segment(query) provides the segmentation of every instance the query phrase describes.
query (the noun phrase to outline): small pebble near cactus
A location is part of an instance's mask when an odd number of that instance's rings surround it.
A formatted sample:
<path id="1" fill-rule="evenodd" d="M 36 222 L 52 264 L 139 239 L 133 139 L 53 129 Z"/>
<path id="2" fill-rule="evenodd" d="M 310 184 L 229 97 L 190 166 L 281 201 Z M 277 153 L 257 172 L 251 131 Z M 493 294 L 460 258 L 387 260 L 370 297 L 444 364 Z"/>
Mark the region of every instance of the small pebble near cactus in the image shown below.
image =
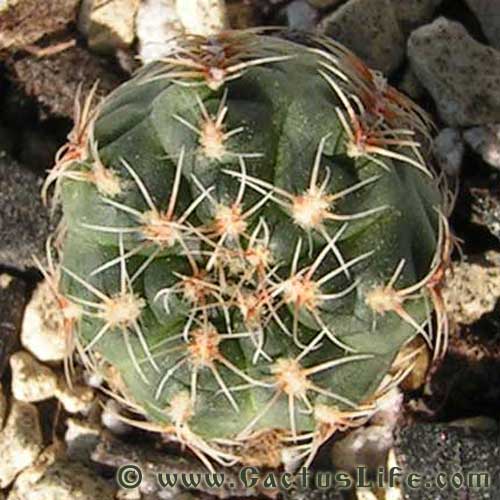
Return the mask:
<path id="1" fill-rule="evenodd" d="M 418 336 L 440 358 L 446 346 L 447 324 L 440 293 L 442 275 L 449 261 L 450 237 L 445 215 L 449 197 L 429 163 L 430 121 L 423 112 L 345 48 L 331 40 L 303 35 L 300 42 L 287 33 L 254 30 L 225 32 L 213 37 L 188 36 L 179 40 L 176 52 L 147 66 L 95 107 L 92 95 L 76 104 L 76 123 L 43 189 L 62 202 L 64 229 L 60 234 L 60 264 L 52 262 L 47 273 L 64 316 L 69 348 L 88 369 L 104 375 L 111 393 L 134 412 L 122 418 L 133 425 L 170 436 L 192 451 L 208 468 L 238 463 L 274 466 L 291 459 L 309 464 L 320 445 L 335 432 L 362 424 L 376 411 L 378 401 L 411 370 L 417 350 L 398 356 Z"/>

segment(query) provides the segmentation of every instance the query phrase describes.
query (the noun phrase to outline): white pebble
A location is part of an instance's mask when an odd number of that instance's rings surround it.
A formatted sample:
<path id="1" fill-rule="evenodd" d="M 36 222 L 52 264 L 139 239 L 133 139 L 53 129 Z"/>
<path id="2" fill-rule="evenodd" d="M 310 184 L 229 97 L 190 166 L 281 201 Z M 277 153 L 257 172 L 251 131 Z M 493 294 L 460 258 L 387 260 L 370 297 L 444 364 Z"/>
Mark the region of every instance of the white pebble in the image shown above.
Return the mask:
<path id="1" fill-rule="evenodd" d="M 55 395 L 57 388 L 57 376 L 50 368 L 39 363 L 32 355 L 25 351 L 19 351 L 10 356 L 10 365 L 12 372 L 12 392 L 15 398 L 21 401 L 30 402 L 36 402 L 48 399 Z"/>
<path id="2" fill-rule="evenodd" d="M 11 410 L 4 429 L 0 434 L 0 488 L 5 488 L 12 482 L 19 473 L 33 464 L 42 450 L 42 444 L 43 440 L 39 420 L 39 415 L 36 406 L 29 403 L 18 401 L 14 401 L 11 406 Z"/>
<path id="3" fill-rule="evenodd" d="M 48 283 L 45 281 L 39 284 L 26 308 L 23 319 L 21 334 L 21 344 L 37 358 L 42 361 L 60 361 L 64 359 L 66 352 L 66 337 L 63 322 L 64 319 Z"/>

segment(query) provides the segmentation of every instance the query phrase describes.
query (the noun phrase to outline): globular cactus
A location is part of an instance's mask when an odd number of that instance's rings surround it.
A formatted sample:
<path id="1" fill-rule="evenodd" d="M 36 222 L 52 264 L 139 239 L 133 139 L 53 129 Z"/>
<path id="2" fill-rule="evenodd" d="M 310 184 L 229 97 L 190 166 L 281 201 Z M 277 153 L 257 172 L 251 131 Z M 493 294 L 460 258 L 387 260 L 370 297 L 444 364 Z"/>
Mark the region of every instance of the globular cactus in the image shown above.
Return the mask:
<path id="1" fill-rule="evenodd" d="M 412 355 L 393 363 L 400 350 L 418 335 L 440 356 L 446 344 L 446 317 L 440 297 L 440 281 L 449 256 L 449 232 L 444 213 L 446 203 L 433 170 L 428 165 L 429 120 L 423 112 L 336 42 L 310 37 L 299 44 L 285 34 L 235 30 L 210 38 L 185 36 L 172 56 L 148 65 L 92 111 L 89 100 L 81 106 L 73 142 L 61 154 L 49 178 L 61 197 L 66 227 L 58 293 L 71 307 L 71 340 L 88 368 L 110 374 L 110 391 L 144 417 L 128 420 L 138 426 L 168 434 L 189 447 L 208 466 L 238 462 L 277 465 L 286 453 L 309 459 L 331 433 L 362 423 L 375 411 L 377 398 L 411 369 Z"/>

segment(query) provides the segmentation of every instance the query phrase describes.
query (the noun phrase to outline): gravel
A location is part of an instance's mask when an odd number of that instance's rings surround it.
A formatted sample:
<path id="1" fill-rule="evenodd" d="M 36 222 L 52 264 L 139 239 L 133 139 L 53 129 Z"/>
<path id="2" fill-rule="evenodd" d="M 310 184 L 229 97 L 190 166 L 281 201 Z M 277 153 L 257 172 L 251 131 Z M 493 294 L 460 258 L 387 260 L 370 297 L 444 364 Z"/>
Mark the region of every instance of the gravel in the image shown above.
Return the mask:
<path id="1" fill-rule="evenodd" d="M 462 136 L 459 130 L 452 128 L 443 128 L 434 140 L 434 152 L 439 165 L 444 172 L 451 176 L 457 176 L 460 172 L 462 164 L 465 148 Z"/>
<path id="2" fill-rule="evenodd" d="M 362 57 L 369 66 L 385 73 L 390 73 L 399 67 L 404 58 L 404 48 L 405 40 L 392 5 L 391 0 L 350 0 L 332 13 L 324 18 L 319 25 L 319 30 L 326 35 L 333 38 L 342 43 Z"/>
<path id="3" fill-rule="evenodd" d="M 446 424 L 420 424 L 402 430 L 398 433 L 396 447 L 396 462 L 403 467 L 405 475 L 411 472 L 421 475 L 428 483 L 429 487 L 412 489 L 408 488 L 404 491 L 404 498 L 411 500 L 459 500 L 468 498 L 481 499 L 493 499 L 500 498 L 500 488 L 498 464 L 500 460 L 500 442 L 498 433 L 486 433 L 450 426 Z M 491 475 L 491 486 L 478 491 L 464 486 L 457 488 L 448 483 L 442 488 L 437 487 L 432 481 L 436 476 L 436 472 L 444 473 L 448 479 L 459 474 L 464 478 L 471 472 L 485 472 Z"/>
<path id="4" fill-rule="evenodd" d="M 500 169 L 500 124 L 492 124 L 482 127 L 476 127 L 469 129 L 464 132 L 464 138 L 468 145 L 476 152 L 481 155 L 484 161 L 495 168 Z"/>
<path id="5" fill-rule="evenodd" d="M 18 0 L 8 2 L 6 8 L 1 12 L 0 23 L 0 50 L 11 49 L 21 49 L 33 44 L 42 38 L 60 31 L 76 19 L 79 0 L 53 0 L 41 2 L 37 0 Z"/>
<path id="6" fill-rule="evenodd" d="M 57 376 L 54 371 L 38 362 L 35 358 L 25 351 L 18 351 L 10 357 L 10 363 L 12 375 L 12 392 L 15 398 L 21 401 L 30 402 L 36 402 L 51 398 L 55 395 L 57 387 Z"/>
<path id="7" fill-rule="evenodd" d="M 126 49 L 132 44 L 135 38 L 135 19 L 140 4 L 140 0 L 109 0 L 105 1 L 83 0 L 80 9 L 78 20 L 78 28 L 87 38 L 90 49 L 99 53 L 112 54 L 118 49 Z"/>
<path id="8" fill-rule="evenodd" d="M 485 314 L 493 311 L 500 296 L 500 267 L 494 263 L 495 259 L 487 255 L 480 262 L 462 262 L 455 265 L 453 271 L 449 273 L 443 292 L 447 310 L 455 323 L 472 324 Z"/>
<path id="9" fill-rule="evenodd" d="M 442 17 L 430 24 L 422 27 L 413 32 L 408 42 L 408 56 L 417 77 L 432 96 L 442 119 L 448 126 L 468 126 L 488 124 L 500 121 L 500 52 L 484 45 L 472 38 L 461 24 Z"/>
<path id="10" fill-rule="evenodd" d="M 0 455 L 2 458 L 0 462 L 0 489 L 5 488 L 13 482 L 17 474 L 33 464 L 42 450 L 42 435 L 39 420 L 39 414 L 36 406 L 29 403 L 13 401 L 6 424 L 3 430 L 0 434 Z"/>
<path id="11" fill-rule="evenodd" d="M 63 315 L 49 283 L 44 280 L 36 287 L 24 313 L 21 331 L 21 342 L 24 348 L 29 351 L 42 361 L 62 361 L 67 353 L 67 341 Z"/>

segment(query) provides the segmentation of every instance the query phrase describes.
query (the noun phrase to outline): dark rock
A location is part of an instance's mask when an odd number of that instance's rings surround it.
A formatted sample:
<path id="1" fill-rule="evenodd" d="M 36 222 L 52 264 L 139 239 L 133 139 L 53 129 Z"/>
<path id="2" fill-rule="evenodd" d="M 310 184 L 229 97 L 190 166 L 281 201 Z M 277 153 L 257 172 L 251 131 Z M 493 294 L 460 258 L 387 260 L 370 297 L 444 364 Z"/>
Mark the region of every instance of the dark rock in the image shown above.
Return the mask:
<path id="1" fill-rule="evenodd" d="M 307 0 L 309 4 L 310 4 L 314 7 L 320 9 L 325 9 L 337 7 L 339 5 L 346 0 Z"/>
<path id="2" fill-rule="evenodd" d="M 56 135 L 46 131 L 43 126 L 44 122 L 41 122 L 38 126 L 31 128 L 26 127 L 16 138 L 18 149 L 17 147 L 18 156 L 16 159 L 23 165 L 34 171 L 39 175 L 45 176 L 47 172 L 54 165 L 54 158 L 61 144 L 60 139 L 58 142 L 58 137 L 65 137 L 60 134 Z"/>
<path id="3" fill-rule="evenodd" d="M 415 100 L 419 100 L 425 94 L 425 90 L 409 65 L 404 69 L 404 70 L 397 84 L 398 89 L 408 96 Z"/>
<path id="4" fill-rule="evenodd" d="M 82 94 L 86 95 L 95 81 L 99 80 L 97 95 L 102 96 L 107 94 L 121 82 L 124 76 L 120 71 L 114 72 L 110 69 L 110 62 L 93 55 L 79 47 L 73 47 L 47 57 L 28 56 L 13 62 L 9 65 L 13 74 L 13 79 L 17 81 L 27 95 L 32 96 L 49 112 L 56 115 L 73 118 L 75 97 L 78 86 L 82 84 Z"/>
<path id="5" fill-rule="evenodd" d="M 441 4 L 442 0 L 392 0 L 392 1 L 397 18 L 405 35 L 410 34 L 415 29 L 430 21 L 436 8 Z"/>
<path id="6" fill-rule="evenodd" d="M 245 29 L 254 26 L 262 25 L 262 12 L 257 7 L 256 2 L 245 0 L 242 1 L 238 0 L 229 0 L 226 4 L 227 13 L 229 26 L 233 29 Z"/>
<path id="7" fill-rule="evenodd" d="M 3 151 L 10 153 L 12 152 L 14 141 L 13 137 L 10 131 L 5 127 L 0 125 L 0 152 Z"/>
<path id="8" fill-rule="evenodd" d="M 24 310 L 26 303 L 26 285 L 22 280 L 9 275 L 0 273 L 0 378 L 1 378 L 10 356 L 19 346 L 19 341 L 20 331 Z"/>
<path id="9" fill-rule="evenodd" d="M 47 209 L 42 204 L 40 194 L 42 179 L 0 153 L 0 265 L 22 270 L 35 266 L 31 256 L 35 255 L 43 261 L 45 254 L 45 242 L 52 230 Z"/>
<path id="10" fill-rule="evenodd" d="M 473 324 L 456 329 L 450 340 L 446 356 L 438 367 L 434 367 L 432 376 L 427 383 L 421 400 L 426 408 L 422 409 L 421 417 L 426 418 L 430 416 L 436 421 L 440 421 L 479 415 L 487 416 L 497 419 L 500 412 L 500 328 L 499 311 L 498 306 L 494 311 L 485 315 Z"/>
<path id="11" fill-rule="evenodd" d="M 423 477 L 423 485 L 418 488 L 403 487 L 407 500 L 440 500 L 493 499 L 500 498 L 500 436 L 496 433 L 486 433 L 471 429 L 458 428 L 445 424 L 419 424 L 397 432 L 395 450 L 397 464 L 403 468 L 403 474 L 416 473 Z M 475 488 L 469 484 L 454 488 L 450 483 L 452 478 L 469 482 L 473 479 L 470 473 L 488 473 L 490 480 L 490 485 L 480 489 Z M 441 488 L 437 486 L 435 480 L 438 473 L 443 473 L 447 483 Z"/>
<path id="12" fill-rule="evenodd" d="M 483 32 L 493 47 L 500 49 L 500 6 L 497 0 L 465 0 L 466 4 L 474 13 L 481 25 Z"/>
<path id="13" fill-rule="evenodd" d="M 447 175 L 454 176 L 459 175 L 463 159 L 465 147 L 459 130 L 451 128 L 443 128 L 434 140 L 434 147 L 436 159 L 440 167 Z"/>
<path id="14" fill-rule="evenodd" d="M 4 93 L 0 88 L 0 150 L 5 152 L 19 163 L 42 175 L 53 165 L 55 155 L 57 151 L 64 142 L 71 128 L 71 121 L 63 118 L 41 119 L 45 112 L 32 97 L 27 96 L 18 86 L 11 83 L 5 86 Z"/>

